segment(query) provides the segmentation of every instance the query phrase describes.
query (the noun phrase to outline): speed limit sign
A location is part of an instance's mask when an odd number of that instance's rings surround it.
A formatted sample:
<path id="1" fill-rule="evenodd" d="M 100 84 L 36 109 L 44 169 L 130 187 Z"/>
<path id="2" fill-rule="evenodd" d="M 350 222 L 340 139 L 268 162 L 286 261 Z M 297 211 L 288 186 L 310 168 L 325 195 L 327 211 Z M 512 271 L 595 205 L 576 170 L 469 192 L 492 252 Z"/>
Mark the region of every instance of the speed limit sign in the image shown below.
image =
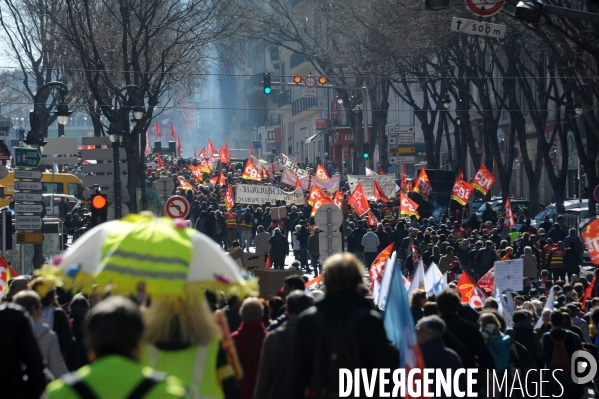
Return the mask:
<path id="1" fill-rule="evenodd" d="M 305 87 L 311 89 L 315 87 L 316 87 L 317 81 L 315 77 L 309 76 L 304 79 L 304 83 Z"/>

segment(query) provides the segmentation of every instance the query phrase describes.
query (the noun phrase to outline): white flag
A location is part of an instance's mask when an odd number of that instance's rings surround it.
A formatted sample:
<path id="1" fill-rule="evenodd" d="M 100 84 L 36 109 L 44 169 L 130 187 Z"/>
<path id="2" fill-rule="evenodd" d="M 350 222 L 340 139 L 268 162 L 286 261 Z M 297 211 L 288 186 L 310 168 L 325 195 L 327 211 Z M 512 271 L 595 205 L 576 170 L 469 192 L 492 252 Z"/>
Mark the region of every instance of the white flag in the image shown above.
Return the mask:
<path id="1" fill-rule="evenodd" d="M 440 280 L 443 276 L 436 264 L 433 261 L 425 273 L 424 281 L 425 285 L 425 289 L 427 293 L 433 293 L 434 287 Z"/>
<path id="2" fill-rule="evenodd" d="M 551 290 L 551 291 L 547 298 L 547 299 L 543 308 L 543 311 L 547 309 L 552 310 L 554 309 L 554 304 L 555 292 L 552 285 Z M 541 326 L 543 322 L 542 321 L 542 317 L 538 317 L 540 318 L 539 319 L 533 328 L 537 328 Z M 542 312 L 541 311 L 541 316 L 542 316 Z"/>
<path id="3" fill-rule="evenodd" d="M 411 293 L 417 289 L 425 289 L 425 285 L 424 266 L 421 258 L 414 271 L 414 274 L 412 278 L 412 282 L 408 291 L 408 297 L 410 297 Z"/>
<path id="4" fill-rule="evenodd" d="M 395 272 L 395 268 L 397 267 L 397 273 L 402 273 L 397 262 L 397 251 L 393 251 L 393 253 L 387 260 L 380 285 L 380 287 L 374 286 L 373 293 L 373 298 L 375 303 L 381 311 L 385 310 L 389 292 L 392 274 Z M 376 291 L 378 291 L 377 297 L 374 300 Z"/>
<path id="5" fill-rule="evenodd" d="M 506 302 L 503 296 L 499 287 L 495 287 L 495 299 L 497 300 L 499 308 L 498 309 L 498 313 L 505 319 L 507 328 L 513 326 L 512 316 L 513 318 L 514 310 Z M 507 294 L 508 298 L 512 295 L 508 290 Z"/>

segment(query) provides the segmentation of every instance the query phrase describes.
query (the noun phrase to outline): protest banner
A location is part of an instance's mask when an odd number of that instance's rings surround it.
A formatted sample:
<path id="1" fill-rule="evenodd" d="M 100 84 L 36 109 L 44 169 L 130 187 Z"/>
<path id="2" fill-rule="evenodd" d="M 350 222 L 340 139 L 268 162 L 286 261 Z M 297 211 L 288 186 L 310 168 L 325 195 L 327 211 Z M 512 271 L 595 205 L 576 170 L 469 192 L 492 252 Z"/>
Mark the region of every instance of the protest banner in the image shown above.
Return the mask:
<path id="1" fill-rule="evenodd" d="M 258 185 L 236 184 L 235 203 L 244 204 L 265 204 L 267 201 L 274 204 L 277 200 L 286 201 L 287 205 L 293 204 L 296 205 L 305 205 L 304 191 L 300 188 L 292 192 L 287 192 L 277 187 Z"/>
<path id="2" fill-rule="evenodd" d="M 283 163 L 285 167 L 289 169 L 295 174 L 300 177 L 303 176 L 308 176 L 309 174 L 307 170 L 301 169 L 298 167 L 296 163 L 284 154 L 281 154 Z"/>
<path id="3" fill-rule="evenodd" d="M 396 186 L 395 179 L 394 175 L 365 176 L 348 175 L 348 180 L 350 187 L 352 191 L 361 183 L 365 193 L 368 198 L 375 198 L 373 181 L 377 181 L 387 196 L 387 197 L 391 199 L 396 197 Z"/>

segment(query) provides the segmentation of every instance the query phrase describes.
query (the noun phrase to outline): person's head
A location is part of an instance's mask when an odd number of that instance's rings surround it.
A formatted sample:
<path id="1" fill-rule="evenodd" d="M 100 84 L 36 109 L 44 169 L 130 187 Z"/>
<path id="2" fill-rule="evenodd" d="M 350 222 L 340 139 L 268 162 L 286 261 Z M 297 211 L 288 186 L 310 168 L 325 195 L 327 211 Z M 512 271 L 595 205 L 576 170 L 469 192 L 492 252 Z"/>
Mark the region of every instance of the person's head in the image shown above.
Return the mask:
<path id="1" fill-rule="evenodd" d="M 261 225 L 260 224 L 257 228 L 258 233 L 260 233 L 264 232 L 264 227 Z"/>
<path id="2" fill-rule="evenodd" d="M 532 252 L 532 248 L 530 246 L 526 246 L 524 249 L 524 253 L 527 254 L 531 254 Z"/>
<path id="3" fill-rule="evenodd" d="M 550 317 L 550 322 L 553 328 L 561 328 L 564 322 L 564 315 L 561 311 L 557 310 L 555 310 L 551 312 Z"/>
<path id="4" fill-rule="evenodd" d="M 287 277 L 286 277 L 284 281 L 284 294 L 287 295 L 291 292 L 295 290 L 305 291 L 305 285 L 304 280 L 300 277 L 296 275 L 292 275 Z"/>
<path id="5" fill-rule="evenodd" d="M 524 301 L 524 297 L 523 297 L 519 295 L 513 298 L 515 307 L 516 306 L 522 306 L 522 305 Z"/>
<path id="6" fill-rule="evenodd" d="M 41 321 L 42 311 L 41 299 L 38 293 L 32 290 L 22 290 L 13 297 L 12 301 L 26 309 L 32 319 L 38 322 Z"/>
<path id="7" fill-rule="evenodd" d="M 410 307 L 415 309 L 419 309 L 423 308 L 423 307 L 426 302 L 427 298 L 426 291 L 422 289 L 416 289 L 411 293 L 410 300 Z"/>
<path id="8" fill-rule="evenodd" d="M 454 248 L 451 246 L 447 246 L 446 249 L 446 253 L 450 255 L 453 255 L 454 251 Z"/>
<path id="9" fill-rule="evenodd" d="M 314 298 L 303 291 L 297 290 L 293 290 L 286 298 L 286 311 L 289 317 L 292 318 L 296 317 L 305 310 L 311 307 L 314 303 Z"/>
<path id="10" fill-rule="evenodd" d="M 564 247 L 562 246 L 564 246 L 562 241 L 559 241 L 557 244 L 558 248 L 560 248 L 560 249 Z"/>
<path id="11" fill-rule="evenodd" d="M 8 296 L 12 296 L 13 297 L 18 293 L 28 288 L 29 280 L 27 277 L 23 276 L 19 276 L 14 278 L 9 281 L 9 285 Z"/>
<path id="12" fill-rule="evenodd" d="M 480 327 L 485 329 L 491 332 L 497 332 L 499 329 L 501 325 L 496 315 L 497 314 L 492 313 L 488 312 L 490 313 L 482 313 L 479 318 L 479 323 Z"/>
<path id="13" fill-rule="evenodd" d="M 568 298 L 573 299 L 573 297 L 575 293 L 574 288 L 573 286 L 569 284 L 565 284 L 562 289 L 563 294 Z"/>
<path id="14" fill-rule="evenodd" d="M 277 227 L 277 228 L 274 229 L 275 236 L 276 235 L 281 235 L 281 229 Z"/>
<path id="15" fill-rule="evenodd" d="M 38 277 L 29 283 L 29 288 L 35 291 L 40 295 L 43 307 L 53 306 L 57 305 L 56 300 L 56 292 L 53 286 L 46 281 L 43 277 Z"/>
<path id="16" fill-rule="evenodd" d="M 438 307 L 436 302 L 426 302 L 423 308 L 423 314 L 426 318 L 426 316 L 434 315 L 438 315 Z"/>
<path id="17" fill-rule="evenodd" d="M 545 324 L 550 322 L 552 310 L 550 309 L 543 309 L 541 316 L 542 322 L 545 323 Z"/>
<path id="18" fill-rule="evenodd" d="M 363 286 L 363 281 L 364 267 L 354 254 L 348 253 L 336 254 L 328 258 L 325 265 L 323 279 L 327 294 L 339 292 L 359 292 Z"/>
<path id="19" fill-rule="evenodd" d="M 130 299 L 120 296 L 112 296 L 100 302 L 93 307 L 87 320 L 84 329 L 90 361 L 111 355 L 116 355 L 130 358 L 139 361 L 140 359 L 144 326 L 141 313 L 137 305 Z"/>
<path id="20" fill-rule="evenodd" d="M 446 329 L 446 324 L 440 317 L 435 315 L 431 315 L 423 318 L 418 321 L 416 325 L 417 336 L 418 342 L 421 345 L 433 340 L 440 340 L 442 339 Z"/>
<path id="21" fill-rule="evenodd" d="M 441 316 L 448 315 L 457 315 L 457 313 L 461 303 L 461 299 L 457 291 L 453 289 L 446 289 L 437 296 L 437 304 L 439 312 Z"/>
<path id="22" fill-rule="evenodd" d="M 526 321 L 530 323 L 533 321 L 533 315 L 531 311 L 525 310 L 519 310 L 514 313 L 512 320 L 514 324 L 521 321 Z"/>
<path id="23" fill-rule="evenodd" d="M 91 306 L 87 298 L 81 295 L 76 295 L 72 300 L 69 306 L 69 314 L 72 316 L 80 316 L 86 318 Z"/>
<path id="24" fill-rule="evenodd" d="M 239 313 L 241 317 L 244 322 L 258 322 L 262 320 L 263 315 L 264 311 L 264 307 L 261 301 L 258 298 L 253 297 L 249 298 L 245 298 L 240 307 Z"/>
<path id="25" fill-rule="evenodd" d="M 484 302 L 483 309 L 493 309 L 498 310 L 499 308 L 499 306 L 497 300 L 493 297 L 487 297 Z"/>
<path id="26" fill-rule="evenodd" d="M 595 325 L 599 325 L 599 308 L 594 308 L 591 313 L 591 320 Z"/>

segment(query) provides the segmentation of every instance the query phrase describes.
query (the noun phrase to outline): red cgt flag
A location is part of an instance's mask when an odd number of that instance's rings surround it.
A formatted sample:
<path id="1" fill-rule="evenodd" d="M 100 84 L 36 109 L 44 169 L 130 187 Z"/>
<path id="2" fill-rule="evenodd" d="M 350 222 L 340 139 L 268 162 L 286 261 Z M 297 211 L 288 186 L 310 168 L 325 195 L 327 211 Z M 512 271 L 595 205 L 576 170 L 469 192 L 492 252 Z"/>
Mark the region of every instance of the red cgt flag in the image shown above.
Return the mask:
<path id="1" fill-rule="evenodd" d="M 369 275 L 371 282 L 370 289 L 373 290 L 375 279 L 380 283 L 382 280 L 385 267 L 387 261 L 391 254 L 393 253 L 394 243 L 392 243 L 382 251 L 375 259 L 369 269 Z"/>
<path id="2" fill-rule="evenodd" d="M 389 202 L 389 199 L 381 187 L 376 180 L 373 180 L 374 191 L 374 195 L 376 198 L 381 200 L 385 202 Z"/>
<path id="3" fill-rule="evenodd" d="M 183 178 L 179 176 L 178 179 L 180 185 L 183 190 L 193 190 L 193 189 L 192 185 Z"/>
<path id="4" fill-rule="evenodd" d="M 402 192 L 401 194 L 400 192 L 400 215 L 406 215 L 410 216 L 414 215 L 418 217 L 419 217 L 417 210 L 419 206 L 419 205 L 410 199 L 407 195 Z"/>
<path id="5" fill-rule="evenodd" d="M 325 198 L 320 198 L 316 200 L 315 200 L 313 208 L 310 216 L 314 216 L 316 212 L 321 206 L 326 204 L 330 204 L 334 205 L 334 202 L 329 199 L 328 197 L 323 197 Z"/>
<path id="6" fill-rule="evenodd" d="M 269 179 L 270 181 L 271 177 L 270 174 L 268 172 L 265 168 L 266 167 L 262 166 L 262 178 Z"/>
<path id="7" fill-rule="evenodd" d="M 504 219 L 503 226 L 508 228 L 516 224 L 515 223 L 511 205 L 510 196 L 508 195 L 507 199 L 504 205 Z"/>
<path id="8" fill-rule="evenodd" d="M 486 167 L 483 163 L 472 181 L 472 185 L 476 190 L 480 191 L 483 195 L 487 195 L 488 192 L 493 184 L 495 180 L 492 174 Z"/>
<path id="9" fill-rule="evenodd" d="M 433 193 L 433 189 L 425 169 L 421 169 L 413 191 L 421 196 L 424 200 L 428 202 L 429 196 Z"/>
<path id="10" fill-rule="evenodd" d="M 321 179 L 330 179 L 330 178 L 326 170 L 322 165 L 318 164 L 315 174 L 316 176 L 317 177 Z"/>
<path id="11" fill-rule="evenodd" d="M 158 123 L 158 121 L 155 121 L 155 134 L 156 136 L 161 138 L 162 137 L 161 134 Z"/>
<path id="12" fill-rule="evenodd" d="M 228 142 L 225 142 L 224 149 L 226 157 L 229 161 L 231 158 L 231 153 L 229 149 Z"/>
<path id="13" fill-rule="evenodd" d="M 589 255 L 591 261 L 594 266 L 599 266 L 599 219 L 594 219 L 582 230 L 581 235 Z"/>
<path id="14" fill-rule="evenodd" d="M 294 190 L 300 189 L 301 188 L 301 184 L 300 179 L 296 177 L 296 181 L 295 185 Z"/>
<path id="15" fill-rule="evenodd" d="M 373 214 L 371 210 L 369 210 L 368 213 L 368 224 L 371 226 L 377 226 L 379 222 L 375 215 Z"/>
<path id="16" fill-rule="evenodd" d="M 207 144 L 208 154 L 211 155 L 218 154 L 218 151 L 217 153 L 216 149 L 210 140 L 211 139 L 208 139 Z"/>
<path id="17" fill-rule="evenodd" d="M 199 156 L 201 159 L 205 159 L 206 157 L 206 151 L 204 146 L 200 151 Z"/>
<path id="18" fill-rule="evenodd" d="M 177 139 L 176 144 L 177 150 L 178 152 L 180 157 L 184 156 L 183 155 L 183 148 L 181 144 L 180 138 L 178 136 Z"/>
<path id="19" fill-rule="evenodd" d="M 367 213 L 369 209 L 369 204 L 362 185 L 360 182 L 348 200 L 348 203 L 351 204 L 360 217 Z"/>
<path id="20" fill-rule="evenodd" d="M 219 185 L 222 186 L 226 185 L 226 179 L 223 172 L 221 171 L 220 177 L 219 180 Z"/>
<path id="21" fill-rule="evenodd" d="M 451 199 L 457 201 L 460 205 L 464 206 L 468 202 L 471 195 L 474 189 L 474 187 L 464 180 L 458 177 L 455 181 L 453 189 L 451 195 Z"/>
<path id="22" fill-rule="evenodd" d="M 327 194 L 323 192 L 321 188 L 317 185 L 313 184 L 310 191 L 308 200 L 308 204 L 313 206 L 315 202 L 322 198 L 329 198 Z"/>
<path id="23" fill-rule="evenodd" d="M 229 186 L 226 193 L 225 199 L 225 203 L 227 210 L 227 211 L 234 208 L 234 201 L 235 195 L 231 184 Z"/>
<path id="24" fill-rule="evenodd" d="M 461 293 L 462 303 L 468 303 L 472 308 L 482 307 L 485 299 L 487 297 L 483 289 L 479 287 L 467 271 L 463 270 L 460 278 L 457 284 L 457 290 Z"/>
<path id="25" fill-rule="evenodd" d="M 221 146 L 220 149 L 219 154 L 220 162 L 228 164 L 230 160 L 227 155 L 227 151 L 225 151 L 225 148 Z"/>
<path id="26" fill-rule="evenodd" d="M 333 202 L 340 208 L 342 207 L 343 195 L 340 191 L 336 191 L 333 198 Z"/>
<path id="27" fill-rule="evenodd" d="M 262 176 L 261 175 L 261 171 L 257 169 L 251 161 L 252 160 L 248 159 L 245 166 L 242 178 L 247 180 L 251 180 L 260 181 Z"/>
<path id="28" fill-rule="evenodd" d="M 170 137 L 173 139 L 175 139 L 175 133 L 174 128 L 172 123 L 170 123 Z"/>

